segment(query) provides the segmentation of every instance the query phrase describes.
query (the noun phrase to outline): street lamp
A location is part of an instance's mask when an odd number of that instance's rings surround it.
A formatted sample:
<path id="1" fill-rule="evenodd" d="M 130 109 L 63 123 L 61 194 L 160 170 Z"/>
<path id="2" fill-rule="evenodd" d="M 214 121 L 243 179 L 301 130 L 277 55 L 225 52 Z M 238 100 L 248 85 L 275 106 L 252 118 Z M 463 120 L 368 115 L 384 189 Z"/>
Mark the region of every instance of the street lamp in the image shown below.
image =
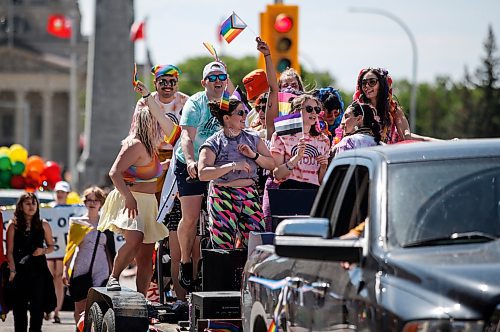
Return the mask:
<path id="1" fill-rule="evenodd" d="M 409 38 L 411 43 L 413 56 L 412 73 L 412 84 L 410 106 L 410 128 L 413 133 L 415 131 L 416 121 L 417 85 L 417 64 L 418 60 L 417 47 L 415 39 L 410 29 L 401 19 L 389 12 L 384 10 L 373 8 L 366 8 L 352 7 L 348 9 L 352 12 L 361 13 L 368 13 L 381 15 L 386 17 L 392 20 L 398 24 L 405 31 Z"/>

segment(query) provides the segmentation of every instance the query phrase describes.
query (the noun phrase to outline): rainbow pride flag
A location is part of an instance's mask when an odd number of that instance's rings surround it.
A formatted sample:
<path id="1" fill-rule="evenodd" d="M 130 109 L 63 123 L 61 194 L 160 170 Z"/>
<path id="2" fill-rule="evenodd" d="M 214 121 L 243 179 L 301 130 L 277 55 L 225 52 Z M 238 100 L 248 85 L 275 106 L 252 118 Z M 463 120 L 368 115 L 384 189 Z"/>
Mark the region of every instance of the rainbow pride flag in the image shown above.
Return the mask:
<path id="1" fill-rule="evenodd" d="M 278 332 L 278 328 L 274 319 L 273 319 L 270 324 L 267 331 L 270 332 Z"/>
<path id="2" fill-rule="evenodd" d="M 203 44 L 207 49 L 212 56 L 213 56 L 216 61 L 219 61 L 219 59 L 216 51 L 213 45 L 207 42 L 203 42 Z"/>
<path id="3" fill-rule="evenodd" d="M 225 39 L 228 44 L 234 40 L 247 26 L 245 22 L 235 13 L 233 12 L 231 16 L 227 20 L 223 22 L 221 26 L 220 35 Z"/>
<path id="4" fill-rule="evenodd" d="M 229 111 L 229 100 L 230 96 L 228 91 L 226 90 L 225 89 L 222 95 L 220 105 L 220 109 L 223 111 Z"/>
<path id="5" fill-rule="evenodd" d="M 132 83 L 134 87 L 137 86 L 139 80 L 137 71 L 137 67 L 136 63 L 134 63 L 134 67 L 133 78 Z"/>
<path id="6" fill-rule="evenodd" d="M 181 132 L 181 126 L 174 124 L 174 127 L 172 131 L 169 136 L 165 135 L 164 137 L 164 141 L 169 144 L 174 145 L 175 145 L 180 136 Z"/>

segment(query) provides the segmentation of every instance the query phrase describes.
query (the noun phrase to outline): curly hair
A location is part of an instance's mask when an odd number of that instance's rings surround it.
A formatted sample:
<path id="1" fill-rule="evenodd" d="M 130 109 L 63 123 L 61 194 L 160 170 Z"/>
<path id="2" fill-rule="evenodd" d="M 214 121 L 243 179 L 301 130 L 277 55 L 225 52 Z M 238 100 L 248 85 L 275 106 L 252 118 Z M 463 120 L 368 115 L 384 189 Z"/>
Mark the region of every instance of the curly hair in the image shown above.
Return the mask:
<path id="1" fill-rule="evenodd" d="M 305 93 L 292 99 L 291 104 L 291 113 L 296 112 L 296 111 L 301 109 L 303 104 L 308 100 L 312 100 L 316 102 L 318 106 L 321 106 L 321 103 L 317 98 L 310 94 Z M 311 128 L 309 133 L 313 136 L 319 136 L 321 133 L 319 129 L 314 125 Z"/>
<path id="2" fill-rule="evenodd" d="M 225 111 L 220 108 L 220 101 L 214 100 L 209 101 L 208 106 L 212 115 L 213 116 L 217 119 L 221 126 L 224 126 L 224 121 L 223 116 L 226 115 L 231 115 L 238 106 L 239 105 L 243 103 L 239 100 L 235 98 L 230 98 L 229 101 L 229 110 Z"/>
<path id="3" fill-rule="evenodd" d="M 363 116 L 363 123 L 362 127 L 355 131 L 354 133 L 366 131 L 368 129 L 373 136 L 377 144 L 380 144 L 381 138 L 380 125 L 376 118 L 376 109 L 369 104 L 365 103 L 361 103 L 354 101 L 347 107 L 351 109 L 354 116 Z"/>
<path id="4" fill-rule="evenodd" d="M 16 221 L 15 225 L 16 229 L 21 231 L 25 231 L 27 227 L 27 223 L 25 215 L 23 208 L 23 203 L 26 201 L 31 200 L 32 203 L 36 203 L 37 209 L 31 220 L 31 228 L 34 230 L 43 230 L 43 226 L 42 221 L 40 218 L 40 212 L 39 201 L 37 197 L 34 193 L 24 192 L 19 198 L 16 204 L 16 207 L 14 212 L 14 216 Z"/>
<path id="5" fill-rule="evenodd" d="M 400 105 L 394 100 L 392 89 L 392 79 L 387 70 L 382 68 L 365 68 L 360 71 L 357 82 L 355 95 L 354 94 L 352 99 L 363 103 L 370 103 L 369 99 L 364 94 L 362 87 L 362 82 L 363 78 L 368 72 L 372 72 L 377 78 L 379 82 L 379 89 L 375 106 L 380 119 L 382 140 L 387 139 L 387 134 L 393 124 L 396 111 L 401 109 Z"/>
<path id="6" fill-rule="evenodd" d="M 137 138 L 145 147 L 151 158 L 158 153 L 157 147 L 159 142 L 161 141 L 161 131 L 158 126 L 157 121 L 150 112 L 148 107 L 144 106 L 134 113 L 132 122 L 136 124 L 131 131 L 128 137 L 123 140 L 122 144 L 130 143 L 132 139 Z"/>

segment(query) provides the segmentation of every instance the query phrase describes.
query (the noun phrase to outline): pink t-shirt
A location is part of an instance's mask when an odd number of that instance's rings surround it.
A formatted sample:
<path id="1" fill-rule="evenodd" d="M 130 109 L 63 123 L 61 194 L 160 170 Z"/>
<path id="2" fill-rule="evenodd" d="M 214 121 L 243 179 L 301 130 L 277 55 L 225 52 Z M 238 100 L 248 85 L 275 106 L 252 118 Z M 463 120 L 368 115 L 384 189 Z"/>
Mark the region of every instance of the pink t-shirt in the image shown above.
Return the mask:
<path id="1" fill-rule="evenodd" d="M 304 135 L 306 147 L 303 157 L 290 173 L 285 180 L 291 179 L 294 180 L 319 185 L 319 179 L 318 174 L 320 167 L 317 157 L 320 155 L 324 155 L 325 157 L 329 157 L 330 142 L 327 136 L 323 134 L 316 136 L 312 136 L 308 133 Z M 278 136 L 274 133 L 271 140 L 271 153 L 274 154 L 284 155 L 285 162 L 291 159 L 291 157 L 297 153 L 297 145 L 303 133 L 298 133 L 291 135 Z"/>

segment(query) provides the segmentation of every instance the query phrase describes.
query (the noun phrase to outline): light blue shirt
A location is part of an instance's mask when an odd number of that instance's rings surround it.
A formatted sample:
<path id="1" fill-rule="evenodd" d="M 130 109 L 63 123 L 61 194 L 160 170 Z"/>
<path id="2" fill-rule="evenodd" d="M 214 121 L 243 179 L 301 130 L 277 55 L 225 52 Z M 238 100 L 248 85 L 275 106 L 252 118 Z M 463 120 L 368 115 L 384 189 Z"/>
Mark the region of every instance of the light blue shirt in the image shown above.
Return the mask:
<path id="1" fill-rule="evenodd" d="M 194 141 L 193 141 L 194 155 L 195 160 L 198 160 L 200 146 L 211 136 L 216 132 L 221 129 L 221 127 L 218 121 L 210 112 L 208 105 L 209 101 L 205 91 L 201 91 L 191 96 L 186 102 L 183 108 L 179 126 L 187 126 L 196 128 L 196 135 Z M 176 151 L 176 158 L 186 164 L 185 156 L 180 145 Z"/>

